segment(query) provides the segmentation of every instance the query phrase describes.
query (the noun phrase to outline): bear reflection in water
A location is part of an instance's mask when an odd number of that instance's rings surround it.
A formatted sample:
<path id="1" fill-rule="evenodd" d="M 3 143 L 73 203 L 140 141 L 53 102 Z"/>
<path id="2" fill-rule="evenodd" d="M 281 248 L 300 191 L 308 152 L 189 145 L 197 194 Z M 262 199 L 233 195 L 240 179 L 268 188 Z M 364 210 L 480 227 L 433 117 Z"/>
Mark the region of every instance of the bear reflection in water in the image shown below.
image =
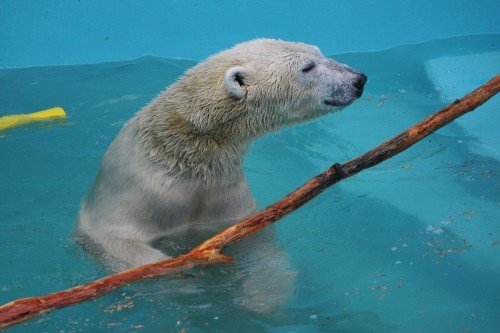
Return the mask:
<path id="1" fill-rule="evenodd" d="M 172 255 L 155 246 L 160 238 L 182 236 L 185 240 L 197 239 L 196 234 L 213 233 L 244 218 L 256 210 L 256 205 L 243 172 L 242 163 L 250 144 L 255 138 L 283 127 L 303 122 L 341 109 L 361 97 L 366 79 L 365 75 L 322 55 L 321 51 L 315 46 L 269 39 L 258 39 L 237 45 L 213 56 L 193 67 L 128 121 L 105 153 L 94 185 L 82 202 L 75 233 L 76 239 L 116 271 L 145 264 L 168 258 Z M 291 269 L 286 254 L 275 244 L 271 257 L 264 262 L 254 259 L 246 271 L 240 298 L 249 309 L 261 312 L 271 311 L 286 301 L 292 293 L 295 275 Z M 270 231 L 256 236 L 248 252 L 257 257 L 274 242 Z"/>

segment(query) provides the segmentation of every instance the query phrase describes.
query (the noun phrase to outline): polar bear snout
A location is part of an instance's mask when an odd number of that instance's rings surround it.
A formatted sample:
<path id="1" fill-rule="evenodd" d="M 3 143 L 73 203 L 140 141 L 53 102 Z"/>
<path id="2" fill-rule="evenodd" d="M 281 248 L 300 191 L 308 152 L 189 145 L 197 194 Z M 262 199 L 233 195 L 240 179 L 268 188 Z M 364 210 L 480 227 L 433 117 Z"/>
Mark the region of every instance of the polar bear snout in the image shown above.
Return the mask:
<path id="1" fill-rule="evenodd" d="M 358 98 L 362 95 L 364 88 L 364 86 L 367 80 L 367 76 L 365 74 L 361 73 L 359 73 L 356 78 L 353 84 L 356 90 L 355 93 L 356 97 Z"/>
<path id="2" fill-rule="evenodd" d="M 364 87 L 367 81 L 367 77 L 365 74 L 349 69 L 343 73 L 342 78 L 340 82 L 336 81 L 330 85 L 330 88 L 327 94 L 329 96 L 323 101 L 327 106 L 340 107 L 344 107 L 352 103 L 362 95 L 364 90 Z"/>

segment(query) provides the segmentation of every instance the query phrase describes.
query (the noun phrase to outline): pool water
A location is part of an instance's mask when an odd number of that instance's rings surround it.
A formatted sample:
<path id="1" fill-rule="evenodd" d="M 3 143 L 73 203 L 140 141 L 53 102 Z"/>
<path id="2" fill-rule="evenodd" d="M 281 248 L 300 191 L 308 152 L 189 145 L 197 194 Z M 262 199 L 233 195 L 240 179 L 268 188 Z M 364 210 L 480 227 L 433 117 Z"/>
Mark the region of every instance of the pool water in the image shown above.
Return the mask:
<path id="1" fill-rule="evenodd" d="M 43 315 L 6 329 L 10 332 L 292 332 L 498 332 L 500 328 L 500 137 L 497 126 L 500 121 L 500 99 L 498 95 L 480 108 L 445 127 L 398 156 L 333 187 L 312 202 L 274 225 L 278 245 L 283 246 L 297 275 L 294 295 L 280 310 L 267 314 L 254 314 L 234 302 L 240 284 L 234 276 L 246 263 L 253 249 L 244 242 L 227 249 L 238 257 L 234 264 L 193 270 L 194 279 L 166 278 L 144 281 L 119 289 L 100 298 Z M 0 133 L 0 263 L 0 304 L 19 298 L 50 293 L 93 280 L 109 273 L 72 242 L 71 234 L 78 212 L 79 202 L 89 188 L 97 172 L 100 158 L 125 121 L 192 65 L 192 61 L 145 57 L 132 61 L 69 66 L 1 69 L 0 78 L 2 114 L 28 113 L 59 105 L 67 111 L 68 119 L 17 128 Z M 265 207 L 334 163 L 350 160 L 398 133 L 498 74 L 500 67 L 500 33 L 436 40 L 374 52 L 340 54 L 333 57 L 365 72 L 369 78 L 363 97 L 344 111 L 261 138 L 254 143 L 245 161 L 246 174 L 260 207 Z"/>

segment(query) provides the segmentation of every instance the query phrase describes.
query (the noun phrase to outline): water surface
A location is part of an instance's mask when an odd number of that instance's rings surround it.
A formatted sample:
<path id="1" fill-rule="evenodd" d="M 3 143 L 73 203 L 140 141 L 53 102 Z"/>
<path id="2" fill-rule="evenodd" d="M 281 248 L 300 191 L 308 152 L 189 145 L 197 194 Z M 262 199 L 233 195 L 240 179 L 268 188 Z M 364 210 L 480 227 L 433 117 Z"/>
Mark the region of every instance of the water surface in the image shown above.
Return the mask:
<path id="1" fill-rule="evenodd" d="M 193 279 L 159 279 L 131 285 L 100 298 L 41 316 L 9 328 L 7 332 L 180 332 L 308 332 L 494 332 L 500 330 L 500 169 L 498 149 L 500 113 L 500 101 L 498 96 L 473 113 L 445 127 L 398 156 L 329 189 L 311 203 L 274 225 L 278 245 L 283 246 L 297 275 L 294 296 L 277 313 L 255 315 L 234 301 L 241 283 L 236 276 L 252 258 L 252 248 L 242 243 L 229 250 L 240 258 L 234 265 L 195 270 Z M 104 276 L 107 272 L 72 242 L 71 235 L 80 201 L 94 179 L 101 156 L 124 123 L 195 62 L 147 57 L 133 61 L 72 66 L 0 69 L 1 114 L 28 113 L 59 105 L 67 111 L 67 120 L 22 127 L 0 133 L 0 303 L 68 288 Z M 376 52 L 343 54 L 333 57 L 365 72 L 370 77 L 363 98 L 342 112 L 259 139 L 253 145 L 245 161 L 246 174 L 261 208 L 271 203 L 336 162 L 348 161 L 396 134 L 499 73 L 500 35 L 492 34 L 438 40 Z M 269 257 L 257 258 L 265 263 Z"/>

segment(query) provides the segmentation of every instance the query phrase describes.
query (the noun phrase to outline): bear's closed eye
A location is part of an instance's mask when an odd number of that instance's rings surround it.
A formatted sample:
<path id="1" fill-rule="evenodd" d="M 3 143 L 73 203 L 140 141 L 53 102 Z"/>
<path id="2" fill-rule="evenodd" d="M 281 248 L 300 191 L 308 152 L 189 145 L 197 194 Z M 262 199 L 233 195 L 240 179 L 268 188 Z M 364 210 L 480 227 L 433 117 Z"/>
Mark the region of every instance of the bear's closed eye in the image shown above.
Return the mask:
<path id="1" fill-rule="evenodd" d="M 311 62 L 307 64 L 302 70 L 302 72 L 306 73 L 310 71 L 316 67 L 316 66 L 315 62 Z"/>

